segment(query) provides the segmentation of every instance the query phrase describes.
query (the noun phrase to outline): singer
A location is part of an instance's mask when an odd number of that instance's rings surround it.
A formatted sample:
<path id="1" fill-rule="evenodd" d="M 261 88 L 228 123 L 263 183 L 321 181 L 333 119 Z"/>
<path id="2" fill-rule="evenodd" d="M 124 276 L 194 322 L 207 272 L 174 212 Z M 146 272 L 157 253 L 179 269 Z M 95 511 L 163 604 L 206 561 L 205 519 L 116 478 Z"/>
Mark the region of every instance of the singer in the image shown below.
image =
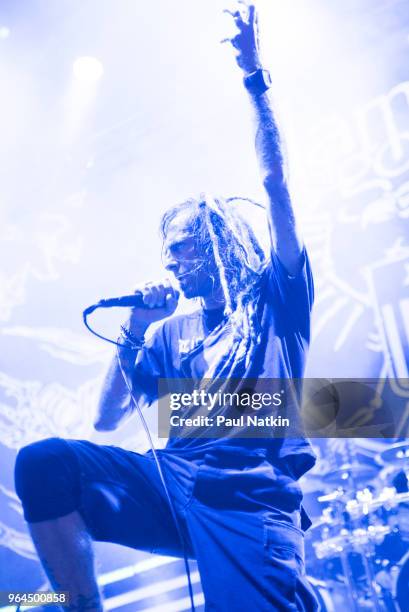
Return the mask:
<path id="1" fill-rule="evenodd" d="M 197 559 L 205 600 L 205 610 L 221 612 L 241 611 L 314 611 L 318 607 L 304 570 L 303 531 L 310 523 L 301 505 L 302 495 L 297 481 L 314 463 L 314 456 L 306 438 L 253 439 L 234 437 L 210 439 L 170 438 L 166 448 L 157 452 L 183 539 L 182 545 L 152 453 L 142 455 L 113 446 L 104 446 L 81 440 L 47 439 L 22 448 L 16 460 L 16 486 L 36 549 L 53 588 L 71 593 L 70 610 L 99 612 L 104 609 L 93 565 L 92 540 L 113 542 L 145 551 Z M 302 378 L 310 333 L 310 314 L 313 298 L 313 282 L 307 254 L 298 234 L 286 181 L 278 130 L 269 99 L 270 77 L 260 61 L 256 7 L 239 2 L 236 10 L 229 12 L 237 27 L 236 36 L 225 41 L 232 45 L 254 116 L 256 151 L 266 195 L 271 243 L 270 253 L 266 257 L 252 229 L 239 215 L 233 202 L 201 195 L 168 209 L 161 222 L 165 268 L 175 277 L 185 298 L 200 298 L 200 309 L 187 316 L 173 316 L 180 294 L 167 279 L 160 283 L 146 283 L 142 289 L 144 307 L 134 307 L 122 329 L 121 348 L 114 358 L 105 380 L 94 428 L 109 432 L 128 420 L 135 408 L 120 368 L 118 357 L 137 401 L 148 406 L 158 398 L 157 378 Z M 166 319 L 149 339 L 145 339 L 150 324 Z"/>

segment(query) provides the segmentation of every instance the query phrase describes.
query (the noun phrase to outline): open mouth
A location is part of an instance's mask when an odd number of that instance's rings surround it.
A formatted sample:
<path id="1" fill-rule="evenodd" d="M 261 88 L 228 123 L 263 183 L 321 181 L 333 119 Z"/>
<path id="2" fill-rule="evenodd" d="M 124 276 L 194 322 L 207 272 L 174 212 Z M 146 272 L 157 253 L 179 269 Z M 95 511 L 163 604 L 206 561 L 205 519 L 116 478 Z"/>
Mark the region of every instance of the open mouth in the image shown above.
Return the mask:
<path id="1" fill-rule="evenodd" d="M 192 277 L 190 273 L 185 273 L 187 274 L 180 275 L 177 279 L 180 289 L 185 292 L 187 290 L 191 287 L 192 283 Z"/>
<path id="2" fill-rule="evenodd" d="M 189 281 L 188 280 L 185 276 L 185 278 L 181 277 L 183 278 L 178 279 L 179 284 L 181 288 L 185 288 L 188 284 Z"/>

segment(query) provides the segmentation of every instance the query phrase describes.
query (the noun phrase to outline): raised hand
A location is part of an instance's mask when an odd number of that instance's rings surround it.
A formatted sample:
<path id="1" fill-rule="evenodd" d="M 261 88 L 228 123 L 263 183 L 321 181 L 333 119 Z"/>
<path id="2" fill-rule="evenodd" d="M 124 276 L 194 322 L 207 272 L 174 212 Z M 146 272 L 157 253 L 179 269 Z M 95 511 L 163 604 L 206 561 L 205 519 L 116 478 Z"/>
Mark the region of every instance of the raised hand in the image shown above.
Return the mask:
<path id="1" fill-rule="evenodd" d="M 235 11 L 225 9 L 224 12 L 232 16 L 238 30 L 237 34 L 230 38 L 225 38 L 222 42 L 230 42 L 236 51 L 236 61 L 245 74 L 249 74 L 261 67 L 261 63 L 259 53 L 259 41 L 257 13 L 254 4 L 249 3 L 239 0 Z"/>

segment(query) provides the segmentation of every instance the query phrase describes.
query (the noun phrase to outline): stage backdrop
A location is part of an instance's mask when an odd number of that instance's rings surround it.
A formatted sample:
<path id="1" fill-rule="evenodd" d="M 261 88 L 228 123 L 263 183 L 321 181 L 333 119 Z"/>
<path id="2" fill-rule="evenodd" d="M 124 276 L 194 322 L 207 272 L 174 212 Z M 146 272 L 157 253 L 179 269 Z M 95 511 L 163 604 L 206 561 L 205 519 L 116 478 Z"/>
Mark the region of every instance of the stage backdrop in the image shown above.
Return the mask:
<path id="1" fill-rule="evenodd" d="M 163 277 L 158 222 L 166 207 L 204 191 L 227 196 L 240 195 L 263 201 L 254 150 L 249 107 L 231 49 L 218 42 L 232 30 L 219 0 L 136 2 L 132 0 L 33 0 L 26 4 L 3 0 L 0 9 L 0 76 L 3 86 L 0 101 L 0 202 L 1 218 L 0 329 L 2 346 L 0 372 L 0 590 L 43 590 L 47 584 L 32 547 L 13 486 L 13 467 L 17 450 L 25 444 L 51 436 L 82 438 L 142 451 L 148 447 L 136 418 L 115 433 L 96 433 L 92 426 L 101 381 L 112 354 L 111 348 L 88 334 L 82 324 L 82 310 L 102 297 L 125 294 L 141 282 Z M 409 72 L 409 10 L 405 0 L 350 0 L 332 4 L 321 0 L 295 0 L 291 3 L 259 1 L 260 23 L 265 62 L 272 72 L 274 97 L 287 143 L 291 188 L 299 221 L 313 265 L 316 284 L 313 336 L 308 372 L 310 376 L 409 378 Z M 97 548 L 97 562 L 109 610 L 182 610 L 188 607 L 181 563 L 102 543 Z M 99 330 L 115 338 L 123 313 L 105 311 L 92 318 Z M 325 451 L 329 470 L 346 451 L 340 442 Z M 77 57 L 97 58 L 86 67 L 78 72 Z M 197 571 L 193 572 L 199 608 L 202 602 Z M 264 218 L 257 217 L 257 231 L 265 232 Z M 153 409 L 147 419 L 155 430 L 156 416 Z M 351 453 L 369 447 L 356 441 Z M 382 443 L 374 442 L 368 455 L 373 455 Z"/>

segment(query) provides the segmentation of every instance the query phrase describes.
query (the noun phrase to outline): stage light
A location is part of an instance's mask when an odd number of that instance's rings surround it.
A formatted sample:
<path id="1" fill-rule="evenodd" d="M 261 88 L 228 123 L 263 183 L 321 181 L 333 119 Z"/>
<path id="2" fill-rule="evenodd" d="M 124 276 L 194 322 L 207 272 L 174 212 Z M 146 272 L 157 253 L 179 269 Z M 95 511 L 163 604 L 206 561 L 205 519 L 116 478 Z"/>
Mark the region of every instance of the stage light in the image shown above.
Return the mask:
<path id="1" fill-rule="evenodd" d="M 9 28 L 5 27 L 6 26 L 1 26 L 0 29 L 0 39 L 6 39 L 10 36 L 10 32 Z"/>
<path id="2" fill-rule="evenodd" d="M 87 125 L 86 119 L 96 98 L 100 80 L 104 72 L 102 63 L 97 58 L 90 56 L 80 56 L 75 59 L 72 68 L 72 78 L 68 85 L 67 93 L 65 97 L 65 115 L 66 119 L 63 127 L 64 135 L 63 139 L 66 144 L 73 143 Z"/>
<path id="3" fill-rule="evenodd" d="M 89 56 L 83 56 L 78 58 L 74 61 L 73 68 L 73 74 L 76 79 L 83 82 L 96 82 L 102 77 L 103 73 L 103 65 L 97 58 Z"/>

